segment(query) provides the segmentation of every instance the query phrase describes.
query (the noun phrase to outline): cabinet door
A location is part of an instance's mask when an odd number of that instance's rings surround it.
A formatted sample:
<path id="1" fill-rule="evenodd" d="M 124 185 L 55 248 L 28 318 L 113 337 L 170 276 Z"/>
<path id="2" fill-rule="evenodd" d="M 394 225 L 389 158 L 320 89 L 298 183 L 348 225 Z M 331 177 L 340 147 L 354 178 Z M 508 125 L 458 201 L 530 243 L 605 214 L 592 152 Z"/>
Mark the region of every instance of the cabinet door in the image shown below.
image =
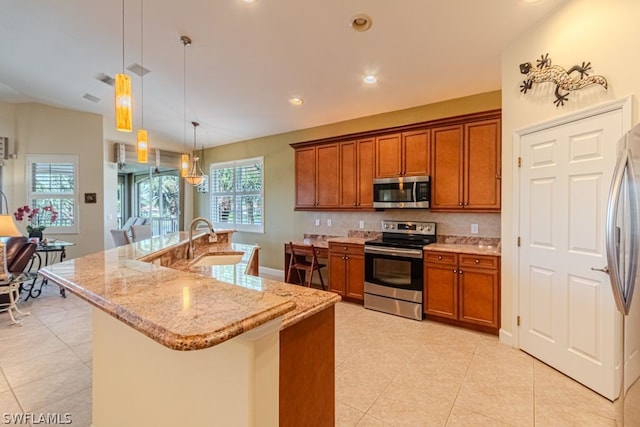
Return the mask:
<path id="1" fill-rule="evenodd" d="M 442 209 L 445 210 L 456 210 L 463 209 L 463 190 L 462 192 L 463 182 L 462 153 L 463 147 L 463 131 L 462 126 L 454 126 L 450 127 L 436 128 L 432 130 L 433 146 L 433 150 L 432 154 L 433 158 L 431 174 L 432 178 L 431 206 L 432 210 Z"/>
<path id="2" fill-rule="evenodd" d="M 430 129 L 411 132 L 404 132 L 402 135 L 402 151 L 403 166 L 401 172 L 402 175 L 411 176 L 422 176 L 430 174 Z"/>
<path id="3" fill-rule="evenodd" d="M 400 176 L 401 172 L 401 133 L 396 134 L 386 135 L 377 137 L 376 138 L 376 178 L 394 177 Z"/>
<path id="4" fill-rule="evenodd" d="M 295 150 L 295 199 L 296 207 L 306 208 L 315 206 L 316 200 L 316 195 L 315 191 L 316 185 L 316 151 L 315 147 L 308 147 L 306 148 L 300 148 Z"/>
<path id="5" fill-rule="evenodd" d="M 346 266 L 345 255 L 341 253 L 335 253 L 330 251 L 329 254 L 329 290 L 340 295 L 345 295 L 345 280 Z"/>
<path id="6" fill-rule="evenodd" d="M 488 270 L 465 268 L 460 270 L 459 279 L 460 307 L 460 320 L 476 324 L 499 328 L 499 320 L 498 309 L 499 303 L 498 270 Z"/>
<path id="7" fill-rule="evenodd" d="M 358 199 L 356 204 L 360 208 L 373 208 L 373 181 L 375 174 L 375 140 L 372 138 L 370 139 L 359 140 L 357 144 L 357 156 L 356 156 L 358 165 L 357 194 Z"/>
<path id="8" fill-rule="evenodd" d="M 347 269 L 345 277 L 346 281 L 346 296 L 352 298 L 360 300 L 364 300 L 364 255 L 346 255 L 346 269 Z"/>
<path id="9" fill-rule="evenodd" d="M 320 145 L 316 149 L 316 193 L 317 207 L 338 207 L 339 203 L 339 144 Z"/>
<path id="10" fill-rule="evenodd" d="M 458 277 L 457 268 L 453 266 L 444 266 L 433 264 L 425 264 L 424 269 L 424 276 L 425 290 L 423 294 L 423 307 L 425 314 L 454 319 L 458 319 L 458 294 L 457 285 Z"/>
<path id="11" fill-rule="evenodd" d="M 501 138 L 500 119 L 465 124 L 465 151 L 464 166 L 465 172 L 464 187 L 465 191 L 464 198 L 464 205 L 466 209 L 490 210 L 500 210 L 501 204 L 501 185 L 500 181 L 501 171 Z"/>
<path id="12" fill-rule="evenodd" d="M 357 157 L 357 141 L 341 142 L 340 145 L 340 178 L 339 182 L 340 190 L 340 206 L 346 208 L 353 208 L 357 207 L 358 176 L 357 163 L 359 159 Z"/>

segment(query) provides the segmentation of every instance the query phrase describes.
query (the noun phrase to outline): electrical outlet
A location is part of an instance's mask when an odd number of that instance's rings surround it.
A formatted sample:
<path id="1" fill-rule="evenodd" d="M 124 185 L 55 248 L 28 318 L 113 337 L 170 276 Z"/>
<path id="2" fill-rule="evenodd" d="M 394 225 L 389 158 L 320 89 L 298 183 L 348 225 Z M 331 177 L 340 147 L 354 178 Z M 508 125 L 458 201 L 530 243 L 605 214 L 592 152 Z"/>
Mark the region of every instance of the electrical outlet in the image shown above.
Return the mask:
<path id="1" fill-rule="evenodd" d="M 471 234 L 478 234 L 478 224 L 471 224 Z"/>
<path id="2" fill-rule="evenodd" d="M 320 226 L 320 219 L 315 219 L 315 226 Z"/>
<path id="3" fill-rule="evenodd" d="M 365 221 L 361 220 L 359 222 L 359 227 L 360 229 L 364 229 L 364 222 Z"/>
<path id="4" fill-rule="evenodd" d="M 332 221 L 331 219 L 327 219 L 327 227 L 331 227 L 332 225 Z"/>

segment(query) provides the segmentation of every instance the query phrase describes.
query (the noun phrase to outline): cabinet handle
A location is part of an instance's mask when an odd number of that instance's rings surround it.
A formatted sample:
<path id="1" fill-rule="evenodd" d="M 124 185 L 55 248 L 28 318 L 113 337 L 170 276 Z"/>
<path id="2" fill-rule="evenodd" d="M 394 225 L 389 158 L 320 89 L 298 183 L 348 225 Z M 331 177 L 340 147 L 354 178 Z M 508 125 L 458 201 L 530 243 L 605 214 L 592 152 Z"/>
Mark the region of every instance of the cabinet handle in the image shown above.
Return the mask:
<path id="1" fill-rule="evenodd" d="M 438 257 L 438 260 L 442 260 L 442 256 L 440 254 Z"/>
<path id="2" fill-rule="evenodd" d="M 461 202 L 459 202 L 459 206 L 463 206 L 463 203 Z"/>
<path id="3" fill-rule="evenodd" d="M 348 247 L 343 247 L 343 251 L 344 249 L 346 252 L 347 248 Z"/>
<path id="4" fill-rule="evenodd" d="M 465 201 L 464 206 L 466 206 L 470 203 L 466 202 Z"/>
<path id="5" fill-rule="evenodd" d="M 475 259 L 475 263 L 478 264 L 479 264 L 480 260 L 479 262 L 479 259 Z"/>
<path id="6" fill-rule="evenodd" d="M 463 272 L 464 271 L 460 270 L 459 269 L 458 274 L 463 274 Z"/>
<path id="7" fill-rule="evenodd" d="M 345 256 L 345 260 L 348 260 L 350 258 L 347 256 Z"/>
<path id="8" fill-rule="evenodd" d="M 458 271 L 455 269 L 453 269 L 453 273 L 457 273 Z"/>

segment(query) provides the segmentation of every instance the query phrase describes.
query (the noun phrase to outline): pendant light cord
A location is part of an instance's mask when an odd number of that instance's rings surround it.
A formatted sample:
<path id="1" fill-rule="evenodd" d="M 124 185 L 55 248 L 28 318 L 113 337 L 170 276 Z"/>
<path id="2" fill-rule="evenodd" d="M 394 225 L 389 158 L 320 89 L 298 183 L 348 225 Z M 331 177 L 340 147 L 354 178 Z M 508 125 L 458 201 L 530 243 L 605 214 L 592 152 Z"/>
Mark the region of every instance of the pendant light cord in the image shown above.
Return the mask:
<path id="1" fill-rule="evenodd" d="M 125 66 L 124 67 L 125 61 L 125 0 L 122 0 L 122 74 L 124 74 Z"/>
<path id="2" fill-rule="evenodd" d="M 143 0 L 140 0 L 140 11 L 141 21 L 140 25 L 141 43 L 141 69 L 141 99 L 140 103 L 141 107 L 141 128 L 144 129 L 144 52 L 144 29 L 143 6 Z"/>

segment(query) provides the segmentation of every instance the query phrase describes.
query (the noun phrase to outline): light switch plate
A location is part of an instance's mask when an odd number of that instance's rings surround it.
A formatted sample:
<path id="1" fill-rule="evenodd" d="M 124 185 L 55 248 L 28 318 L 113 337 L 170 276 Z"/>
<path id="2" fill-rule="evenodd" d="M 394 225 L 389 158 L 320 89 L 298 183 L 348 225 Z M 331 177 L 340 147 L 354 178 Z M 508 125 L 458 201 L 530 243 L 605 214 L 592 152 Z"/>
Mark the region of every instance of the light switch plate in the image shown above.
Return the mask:
<path id="1" fill-rule="evenodd" d="M 331 227 L 332 225 L 332 221 L 331 219 L 327 219 L 327 227 Z"/>
<path id="2" fill-rule="evenodd" d="M 320 219 L 315 219 L 315 226 L 320 226 Z"/>
<path id="3" fill-rule="evenodd" d="M 478 234 L 478 224 L 471 224 L 471 234 Z"/>
<path id="4" fill-rule="evenodd" d="M 364 228 L 364 222 L 365 221 L 361 220 L 359 222 L 359 228 L 362 229 Z"/>

